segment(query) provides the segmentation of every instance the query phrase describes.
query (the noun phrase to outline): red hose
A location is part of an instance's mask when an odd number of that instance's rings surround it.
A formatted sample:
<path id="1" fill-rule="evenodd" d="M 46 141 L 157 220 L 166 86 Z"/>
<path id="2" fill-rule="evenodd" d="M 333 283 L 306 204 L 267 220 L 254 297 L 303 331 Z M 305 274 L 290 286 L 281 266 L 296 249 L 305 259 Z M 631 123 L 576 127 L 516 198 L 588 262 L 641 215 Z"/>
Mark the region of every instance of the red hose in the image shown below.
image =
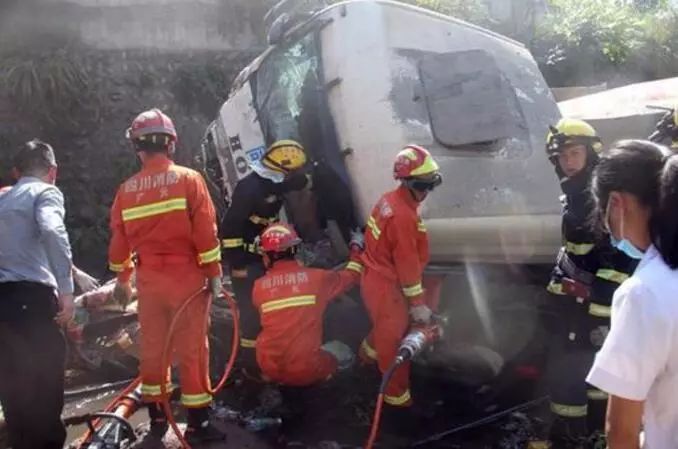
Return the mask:
<path id="1" fill-rule="evenodd" d="M 372 449 L 377 437 L 379 429 L 382 411 L 384 400 L 384 393 L 380 393 L 377 398 L 377 401 L 373 418 L 370 432 L 369 437 L 364 449 Z"/>
<path id="2" fill-rule="evenodd" d="M 233 316 L 233 333 L 232 350 L 224 372 L 216 387 L 212 388 L 208 368 L 209 362 L 206 345 L 201 346 L 200 355 L 202 372 L 201 377 L 204 389 L 211 395 L 218 393 L 224 386 L 233 369 L 237 356 L 239 345 L 239 315 L 236 302 L 226 291 L 222 290 Z M 190 304 L 204 292 L 206 288 L 201 288 L 186 299 L 175 314 L 169 327 L 162 354 L 162 365 L 167 372 L 170 367 L 169 357 L 171 352 L 172 338 L 179 319 Z M 161 403 L 169 424 L 184 448 L 190 449 L 173 416 L 169 400 L 169 394 L 166 383 L 162 382 L 160 386 L 162 399 Z M 141 377 L 139 376 L 117 395 L 105 408 L 103 412 L 111 412 L 128 395 L 136 389 L 141 382 Z M 204 336 L 208 332 L 210 308 L 212 299 L 211 295 L 205 311 L 205 317 L 203 326 Z M 92 435 L 88 429 L 81 441 L 88 441 Z M 100 424 L 100 419 L 93 422 L 94 429 Z"/>
<path id="3" fill-rule="evenodd" d="M 222 289 L 222 293 L 225 297 L 233 315 L 234 323 L 232 351 L 231 355 L 226 365 L 224 374 L 217 385 L 213 390 L 209 377 L 209 360 L 206 356 L 206 349 L 203 345 L 200 352 L 201 356 L 200 366 L 204 373 L 201 376 L 203 383 L 203 388 L 212 395 L 218 392 L 224 385 L 233 368 L 237 354 L 239 338 L 239 317 L 236 303 L 228 293 Z M 205 291 L 205 288 L 201 288 L 185 300 L 175 314 L 169 327 L 162 354 L 161 365 L 164 371 L 170 370 L 170 355 L 172 343 L 172 337 L 178 322 L 182 315 L 189 305 Z M 180 442 L 184 449 L 191 449 L 190 445 L 186 441 L 174 418 L 170 405 L 166 382 L 161 382 L 160 386 L 162 401 L 161 403 L 169 424 Z M 209 322 L 210 307 L 212 299 L 211 293 L 205 313 L 205 318 L 203 326 L 204 334 L 207 335 L 207 330 Z"/>
<path id="4" fill-rule="evenodd" d="M 211 395 L 217 394 L 225 385 L 234 367 L 238 352 L 239 346 L 239 336 L 240 332 L 239 325 L 239 312 L 235 301 L 232 296 L 228 294 L 225 290 L 221 291 L 226 300 L 233 316 L 233 326 L 231 352 L 229 359 L 226 364 L 224 372 L 220 380 L 218 381 L 216 386 L 212 388 L 209 374 L 208 363 L 201 363 L 201 367 L 204 371 L 203 379 L 203 388 Z M 201 360 L 209 360 L 207 350 L 209 349 L 204 345 L 200 348 Z M 209 307 L 204 324 L 204 334 L 207 336 L 209 324 Z"/>

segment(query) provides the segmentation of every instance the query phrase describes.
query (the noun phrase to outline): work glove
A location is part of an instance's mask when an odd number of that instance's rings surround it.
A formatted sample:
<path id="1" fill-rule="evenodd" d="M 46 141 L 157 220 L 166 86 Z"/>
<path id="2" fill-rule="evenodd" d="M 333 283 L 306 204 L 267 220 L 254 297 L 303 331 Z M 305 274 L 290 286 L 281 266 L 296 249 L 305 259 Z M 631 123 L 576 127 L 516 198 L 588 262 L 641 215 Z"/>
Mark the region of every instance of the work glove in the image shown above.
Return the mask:
<path id="1" fill-rule="evenodd" d="M 65 327 L 73 320 L 74 316 L 75 309 L 74 296 L 72 293 L 67 294 L 59 294 L 58 300 L 59 310 L 55 318 L 55 319 L 60 325 Z"/>
<path id="2" fill-rule="evenodd" d="M 363 232 L 359 228 L 353 229 L 350 234 L 351 238 L 350 240 L 349 247 L 351 250 L 362 251 L 365 249 L 365 240 Z"/>
<path id="3" fill-rule="evenodd" d="M 209 279 L 209 288 L 212 295 L 213 299 L 217 299 L 221 296 L 222 288 L 222 281 L 221 277 L 216 276 Z"/>
<path id="4" fill-rule="evenodd" d="M 128 304 L 132 296 L 132 288 L 130 282 L 122 282 L 118 280 L 115 285 L 112 295 L 114 300 L 120 305 L 123 312 L 125 311 Z"/>
<path id="5" fill-rule="evenodd" d="M 335 340 L 322 344 L 321 349 L 331 354 L 336 358 L 338 366 L 338 370 L 343 371 L 349 369 L 353 364 L 355 360 L 355 356 L 352 350 L 345 343 Z"/>
<path id="6" fill-rule="evenodd" d="M 424 304 L 414 306 L 410 308 L 410 315 L 413 322 L 419 324 L 428 324 L 430 321 L 433 313 L 429 307 Z"/>
<path id="7" fill-rule="evenodd" d="M 76 267 L 73 267 L 73 277 L 75 282 L 83 293 L 87 293 L 100 287 L 99 281 L 85 272 L 81 270 Z"/>

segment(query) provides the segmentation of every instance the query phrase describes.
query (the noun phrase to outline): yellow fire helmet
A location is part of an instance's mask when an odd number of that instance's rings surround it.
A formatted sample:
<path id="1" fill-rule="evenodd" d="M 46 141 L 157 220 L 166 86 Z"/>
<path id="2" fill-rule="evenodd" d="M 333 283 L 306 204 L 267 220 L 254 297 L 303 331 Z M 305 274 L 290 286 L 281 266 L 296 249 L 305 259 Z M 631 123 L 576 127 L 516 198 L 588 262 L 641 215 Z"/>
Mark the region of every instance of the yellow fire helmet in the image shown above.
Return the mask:
<path id="1" fill-rule="evenodd" d="M 567 118 L 562 118 L 555 127 L 552 125 L 546 139 L 546 151 L 549 157 L 553 157 L 559 153 L 565 146 L 576 144 L 582 144 L 597 154 L 602 150 L 602 145 L 601 140 L 596 131 L 592 126 L 583 120 Z"/>
<path id="2" fill-rule="evenodd" d="M 307 158 L 303 146 L 299 143 L 293 140 L 279 140 L 271 145 L 261 159 L 262 164 L 269 169 L 285 174 L 302 167 L 306 164 Z"/>

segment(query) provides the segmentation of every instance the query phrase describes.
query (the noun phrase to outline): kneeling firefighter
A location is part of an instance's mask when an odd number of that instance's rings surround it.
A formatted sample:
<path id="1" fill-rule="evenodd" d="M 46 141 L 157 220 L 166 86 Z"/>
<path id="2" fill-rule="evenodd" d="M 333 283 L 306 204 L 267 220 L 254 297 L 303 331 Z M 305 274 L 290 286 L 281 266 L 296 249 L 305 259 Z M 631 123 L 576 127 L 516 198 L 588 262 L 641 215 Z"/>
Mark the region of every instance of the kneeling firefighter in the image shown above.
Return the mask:
<path id="1" fill-rule="evenodd" d="M 256 339 L 260 329 L 259 317 L 252 303 L 252 289 L 255 281 L 265 273 L 262 258 L 255 244 L 255 240 L 267 226 L 277 221 L 285 193 L 305 188 L 311 182 L 303 170 L 307 160 L 304 148 L 297 142 L 290 140 L 280 140 L 270 146 L 259 161 L 251 164 L 252 172 L 238 182 L 232 196 L 230 205 L 222 221 L 219 231 L 225 260 L 228 264 L 235 298 L 240 312 L 241 338 L 241 364 L 244 371 L 252 377 L 258 378 L 258 369 L 255 352 Z"/>
<path id="2" fill-rule="evenodd" d="M 566 118 L 559 121 L 547 137 L 546 152 L 554 167 L 564 194 L 561 198 L 563 209 L 562 225 L 563 241 L 547 290 L 553 294 L 554 309 L 563 328 L 556 329 L 552 348 L 548 378 L 551 402 L 550 407 L 553 419 L 550 438 L 555 447 L 576 447 L 587 440 L 593 441 L 601 437 L 604 427 L 607 397 L 603 392 L 586 384 L 585 379 L 597 351 L 601 346 L 609 330 L 610 310 L 613 293 L 635 268 L 637 261 L 611 246 L 609 237 L 589 227 L 593 205 L 588 189 L 593 169 L 597 163 L 602 144 L 594 128 L 584 121 Z"/>
<path id="3" fill-rule="evenodd" d="M 323 345 L 323 319 L 326 308 L 332 300 L 359 282 L 362 266 L 359 259 L 363 243 L 361 234 L 355 234 L 351 242 L 351 258 L 343 270 L 337 271 L 305 267 L 295 259 L 296 249 L 301 240 L 291 225 L 280 223 L 269 226 L 261 235 L 260 244 L 267 269 L 266 274 L 254 283 L 253 302 L 260 314 L 262 329 L 257 339 L 256 352 L 257 360 L 265 379 L 287 386 L 308 386 L 328 380 L 333 376 L 339 367 L 345 367 L 352 362 L 353 354 L 347 346 L 337 340 Z"/>
<path id="4" fill-rule="evenodd" d="M 138 313 L 141 330 L 141 370 L 143 399 L 148 404 L 151 421 L 151 435 L 160 437 L 167 431 L 167 420 L 161 408 L 161 383 L 169 383 L 168 374 L 162 364 L 162 352 L 173 317 L 184 301 L 208 283 L 214 296 L 218 296 L 221 290 L 220 246 L 217 236 L 215 211 L 204 180 L 198 172 L 176 165 L 172 161 L 177 135 L 172 120 L 158 109 L 151 109 L 136 117 L 126 133 L 143 165 L 142 170 L 123 183 L 118 190 L 111 212 L 111 239 L 109 251 L 109 269 L 118 273 L 114 296 L 125 302 L 131 290 L 129 282 L 136 260 L 136 285 L 138 296 Z M 189 444 L 226 439 L 224 435 L 210 424 L 208 411 L 213 398 L 204 390 L 201 380 L 200 348 L 207 343 L 202 324 L 210 295 L 205 291 L 181 317 L 171 338 L 179 363 L 182 403 L 188 410 L 188 424 L 185 437 Z"/>
<path id="5" fill-rule="evenodd" d="M 382 196 L 373 209 L 368 220 L 365 238 L 366 246 L 363 261 L 365 271 L 361 283 L 362 294 L 373 326 L 371 333 L 361 344 L 361 357 L 365 362 L 376 360 L 382 375 L 394 361 L 401 341 L 407 332 L 411 321 L 417 324 L 424 324 L 430 321 L 433 309 L 437 308 L 437 288 L 427 288 L 427 279 L 422 275 L 429 258 L 429 247 L 426 229 L 418 213 L 419 206 L 431 191 L 441 184 L 442 180 L 437 163 L 426 149 L 416 145 L 409 145 L 397 154 L 393 169 L 394 178 L 400 182 L 400 186 Z M 395 423 L 408 421 L 406 408 L 412 404 L 409 386 L 409 375 L 410 367 L 408 362 L 397 368 L 385 390 L 384 402 L 390 406 L 385 411 L 385 418 Z"/>

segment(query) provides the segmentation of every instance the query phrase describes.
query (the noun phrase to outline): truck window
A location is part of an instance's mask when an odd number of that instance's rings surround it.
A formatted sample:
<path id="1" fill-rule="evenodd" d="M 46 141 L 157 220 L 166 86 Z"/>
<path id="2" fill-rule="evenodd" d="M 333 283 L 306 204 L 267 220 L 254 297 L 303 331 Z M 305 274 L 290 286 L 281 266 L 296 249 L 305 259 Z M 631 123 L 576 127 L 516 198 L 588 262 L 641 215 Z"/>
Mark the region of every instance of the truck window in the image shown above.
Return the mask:
<path id="1" fill-rule="evenodd" d="M 290 139 L 301 140 L 300 117 L 308 106 L 306 98 L 309 90 L 316 91 L 319 85 L 318 76 L 318 59 L 314 34 L 310 33 L 289 46 L 277 50 L 271 53 L 262 64 L 258 70 L 253 85 L 253 92 L 263 133 L 268 144 L 279 139 Z"/>
<path id="2" fill-rule="evenodd" d="M 492 151 L 500 148 L 507 138 L 517 138 L 522 135 L 521 126 L 525 122 L 514 89 L 504 76 L 491 55 L 481 49 L 458 52 L 429 55 L 420 60 L 419 70 L 433 136 L 440 144 L 453 149 L 471 149 L 483 151 Z"/>

